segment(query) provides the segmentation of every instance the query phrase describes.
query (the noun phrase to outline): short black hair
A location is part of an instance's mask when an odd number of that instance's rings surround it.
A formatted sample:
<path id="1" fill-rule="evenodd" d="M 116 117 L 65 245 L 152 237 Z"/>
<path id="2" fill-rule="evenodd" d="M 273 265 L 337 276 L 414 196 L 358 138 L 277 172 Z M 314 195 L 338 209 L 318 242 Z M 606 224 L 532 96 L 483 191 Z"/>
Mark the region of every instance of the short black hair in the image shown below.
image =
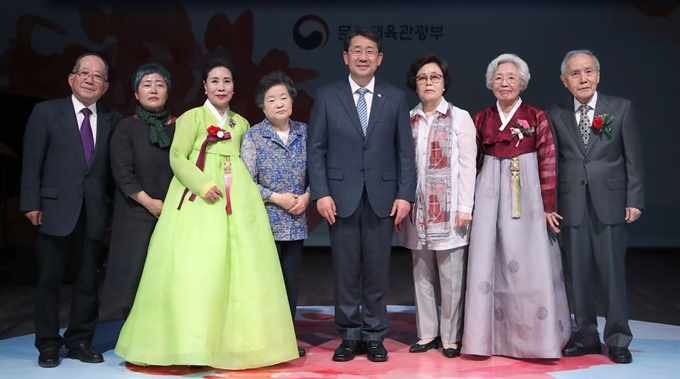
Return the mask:
<path id="1" fill-rule="evenodd" d="M 156 73 L 160 75 L 164 80 L 166 84 L 168 92 L 170 91 L 171 83 L 171 78 L 170 74 L 162 65 L 154 63 L 148 63 L 139 67 L 136 71 L 132 78 L 133 90 L 137 94 L 140 83 L 144 76 Z"/>
<path id="2" fill-rule="evenodd" d="M 350 46 L 352 38 L 358 36 L 362 36 L 367 38 L 371 40 L 376 43 L 379 52 L 381 52 L 381 43 L 382 39 L 380 34 L 375 28 L 371 27 L 356 27 L 346 34 L 344 40 L 344 51 L 349 51 Z"/>
<path id="3" fill-rule="evenodd" d="M 417 87 L 416 78 L 417 72 L 425 65 L 429 63 L 434 63 L 438 65 L 442 71 L 444 83 L 444 94 L 451 85 L 452 81 L 448 65 L 444 60 L 433 54 L 426 54 L 415 59 L 411 64 L 408 72 L 406 81 L 407 87 L 415 92 Z"/>
<path id="4" fill-rule="evenodd" d="M 264 97 L 267 91 L 273 87 L 279 85 L 284 85 L 286 88 L 291 100 L 294 100 L 297 94 L 297 91 L 293 85 L 292 79 L 280 70 L 276 70 L 262 77 L 259 82 L 255 99 L 256 104 L 259 108 L 263 108 L 264 104 Z"/>
<path id="5" fill-rule="evenodd" d="M 218 67 L 223 67 L 229 70 L 231 74 L 233 80 L 235 75 L 233 65 L 228 59 L 224 58 L 214 58 L 209 61 L 204 69 L 203 74 L 202 81 L 206 81 L 210 72 L 214 69 Z"/>

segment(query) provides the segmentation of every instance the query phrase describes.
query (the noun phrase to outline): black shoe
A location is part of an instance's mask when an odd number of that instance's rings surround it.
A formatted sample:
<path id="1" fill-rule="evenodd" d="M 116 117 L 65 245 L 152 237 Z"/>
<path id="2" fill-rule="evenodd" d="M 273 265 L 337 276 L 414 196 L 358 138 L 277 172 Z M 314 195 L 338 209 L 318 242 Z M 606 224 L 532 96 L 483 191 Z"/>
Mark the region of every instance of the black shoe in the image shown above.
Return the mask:
<path id="1" fill-rule="evenodd" d="M 70 358 L 79 360 L 85 363 L 100 363 L 104 361 L 103 356 L 93 348 L 90 342 L 82 342 L 70 349 L 69 349 L 67 357 Z"/>
<path id="2" fill-rule="evenodd" d="M 50 368 L 57 367 L 60 363 L 59 351 L 60 347 L 55 345 L 53 346 L 49 346 L 41 350 L 39 355 L 38 362 L 39 366 L 45 368 Z"/>
<path id="3" fill-rule="evenodd" d="M 582 356 L 588 354 L 601 354 L 602 350 L 599 342 L 595 345 L 590 346 L 586 347 L 578 345 L 571 341 L 562 349 L 562 355 L 565 357 L 575 357 Z"/>
<path id="4" fill-rule="evenodd" d="M 409 351 L 411 353 L 420 353 L 425 352 L 431 349 L 435 349 L 439 347 L 439 337 L 436 337 L 431 341 L 426 344 L 422 344 L 416 343 L 410 346 Z"/>
<path id="5" fill-rule="evenodd" d="M 627 364 L 632 362 L 632 356 L 628 348 L 622 347 L 608 347 L 608 355 L 611 361 L 615 363 L 623 364 Z"/>
<path id="6" fill-rule="evenodd" d="M 453 358 L 457 357 L 461 355 L 461 350 L 462 346 L 461 342 L 457 342 L 457 348 L 444 348 L 442 352 L 445 357 L 449 358 Z"/>
<path id="7" fill-rule="evenodd" d="M 298 351 L 299 357 L 302 357 L 306 355 L 306 352 L 304 348 L 298 347 Z"/>
<path id="8" fill-rule="evenodd" d="M 387 361 L 387 351 L 384 346 L 382 342 L 378 341 L 368 341 L 364 343 L 364 351 L 367 356 L 367 360 L 374 362 L 383 362 Z"/>
<path id="9" fill-rule="evenodd" d="M 361 342 L 356 340 L 343 340 L 339 347 L 335 351 L 331 360 L 341 362 L 349 361 L 355 358 L 356 355 L 361 354 Z"/>

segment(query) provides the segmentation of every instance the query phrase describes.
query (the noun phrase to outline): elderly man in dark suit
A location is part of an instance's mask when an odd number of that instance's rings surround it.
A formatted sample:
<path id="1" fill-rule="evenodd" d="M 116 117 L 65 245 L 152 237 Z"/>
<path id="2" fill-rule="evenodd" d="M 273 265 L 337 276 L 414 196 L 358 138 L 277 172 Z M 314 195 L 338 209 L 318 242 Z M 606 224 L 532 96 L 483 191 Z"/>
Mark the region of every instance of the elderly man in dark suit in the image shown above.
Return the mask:
<path id="1" fill-rule="evenodd" d="M 73 96 L 43 102 L 35 106 L 25 129 L 20 209 L 33 224 L 39 227 L 36 249 L 39 266 L 39 274 L 35 314 L 36 337 L 35 344 L 40 352 L 38 362 L 41 367 L 55 367 L 59 365 L 59 349 L 64 344 L 68 349 L 68 357 L 91 363 L 103 362 L 103 357 L 91 345 L 98 314 L 97 276 L 95 263 L 109 220 L 110 191 L 108 146 L 110 133 L 121 119 L 121 115 L 98 102 L 108 88 L 108 65 L 99 55 L 89 53 L 80 56 L 68 78 Z M 60 286 L 64 271 L 65 256 L 70 252 L 73 256 L 75 275 L 69 324 L 63 338 L 59 335 L 59 318 Z"/>
<path id="2" fill-rule="evenodd" d="M 643 162 L 639 131 L 630 100 L 605 95 L 596 91 L 600 78 L 600 63 L 588 49 L 568 52 L 561 65 L 561 80 L 573 96 L 567 102 L 550 108 L 546 113 L 553 127 L 558 155 L 558 213 L 554 213 L 552 223 L 561 223 L 564 254 L 573 289 L 572 299 L 577 331 L 573 339 L 562 351 L 564 357 L 602 353 L 597 329 L 594 287 L 598 283 L 603 291 L 606 322 L 603 336 L 608 349 L 608 356 L 614 363 L 629 363 L 633 360 L 628 347 L 633 337 L 628 324 L 628 311 L 625 276 L 625 257 L 627 244 L 626 223 L 632 223 L 640 217 L 644 205 Z"/>
<path id="3" fill-rule="evenodd" d="M 316 200 L 319 213 L 328 221 L 334 266 L 335 288 L 335 322 L 343 340 L 333 356 L 333 361 L 348 361 L 364 351 L 370 361 L 382 362 L 387 360 L 387 352 L 382 343 L 389 327 L 386 308 L 389 264 L 393 230 L 407 215 L 415 195 L 415 159 L 409 119 L 409 111 L 404 92 L 388 84 L 375 79 L 374 74 L 384 57 L 380 49 L 380 35 L 372 28 L 359 28 L 348 33 L 345 38 L 343 58 L 350 71 L 349 78 L 322 88 L 317 91 L 309 123 L 308 152 L 308 168 L 312 200 Z"/>

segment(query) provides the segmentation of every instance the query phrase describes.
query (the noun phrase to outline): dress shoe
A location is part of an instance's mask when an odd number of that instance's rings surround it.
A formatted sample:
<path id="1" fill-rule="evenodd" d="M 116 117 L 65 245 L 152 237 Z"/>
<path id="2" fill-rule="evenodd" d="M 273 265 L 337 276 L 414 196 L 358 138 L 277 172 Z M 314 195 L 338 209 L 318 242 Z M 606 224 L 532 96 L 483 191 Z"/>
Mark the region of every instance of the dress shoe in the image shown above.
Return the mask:
<path id="1" fill-rule="evenodd" d="M 444 348 L 442 352 L 445 357 L 449 358 L 453 358 L 457 357 L 461 355 L 461 350 L 462 346 L 461 342 L 457 342 L 457 348 Z"/>
<path id="2" fill-rule="evenodd" d="M 628 348 L 622 347 L 609 347 L 608 351 L 608 355 L 611 361 L 615 363 L 623 364 L 627 364 L 632 362 L 632 356 Z"/>
<path id="3" fill-rule="evenodd" d="M 601 354 L 602 350 L 599 342 L 595 345 L 590 346 L 586 347 L 578 345 L 571 341 L 562 349 L 562 355 L 565 357 L 575 357 L 582 356 L 588 354 Z"/>
<path id="4" fill-rule="evenodd" d="M 298 347 L 298 351 L 299 357 L 302 357 L 306 355 L 306 352 L 304 348 L 300 347 Z"/>
<path id="5" fill-rule="evenodd" d="M 439 337 L 436 337 L 431 341 L 425 344 L 422 344 L 416 343 L 410 346 L 409 351 L 411 353 L 420 353 L 425 352 L 431 349 L 435 349 L 438 348 L 439 344 Z"/>
<path id="6" fill-rule="evenodd" d="M 103 356 L 97 351 L 92 347 L 91 343 L 87 342 L 82 342 L 70 349 L 69 349 L 67 357 L 70 358 L 79 360 L 85 363 L 100 363 L 104 361 Z"/>
<path id="7" fill-rule="evenodd" d="M 57 367 L 60 363 L 59 350 L 59 346 L 50 346 L 45 348 L 41 350 L 39 355 L 38 362 L 39 366 L 45 368 L 50 368 Z"/>
<path id="8" fill-rule="evenodd" d="M 361 342 L 356 340 L 343 340 L 339 347 L 335 351 L 331 360 L 341 362 L 349 361 L 355 358 L 356 355 L 361 354 Z"/>
<path id="9" fill-rule="evenodd" d="M 367 360 L 374 362 L 383 362 L 387 361 L 387 351 L 384 346 L 382 342 L 378 341 L 368 341 L 364 343 L 364 351 L 367 356 Z"/>

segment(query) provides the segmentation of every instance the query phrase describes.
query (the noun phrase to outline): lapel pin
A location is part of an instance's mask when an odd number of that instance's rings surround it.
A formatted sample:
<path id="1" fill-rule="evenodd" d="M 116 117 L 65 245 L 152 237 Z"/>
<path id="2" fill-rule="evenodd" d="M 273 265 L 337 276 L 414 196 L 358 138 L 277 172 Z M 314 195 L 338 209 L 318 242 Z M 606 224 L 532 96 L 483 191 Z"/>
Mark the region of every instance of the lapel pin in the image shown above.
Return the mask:
<path id="1" fill-rule="evenodd" d="M 382 96 L 379 92 L 377 95 L 379 98 L 382 97 Z"/>

